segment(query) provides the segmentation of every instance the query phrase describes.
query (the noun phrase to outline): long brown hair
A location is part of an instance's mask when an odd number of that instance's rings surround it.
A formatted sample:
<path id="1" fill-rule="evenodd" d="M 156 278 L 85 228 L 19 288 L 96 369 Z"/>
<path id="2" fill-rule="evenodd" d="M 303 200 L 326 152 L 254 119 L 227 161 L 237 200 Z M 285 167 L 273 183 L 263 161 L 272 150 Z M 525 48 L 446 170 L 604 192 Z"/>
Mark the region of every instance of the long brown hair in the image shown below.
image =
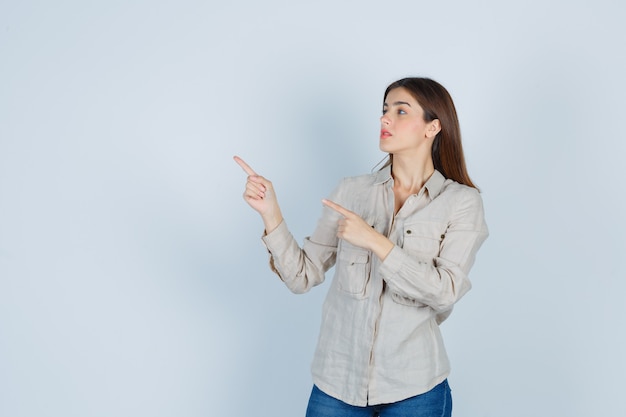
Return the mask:
<path id="1" fill-rule="evenodd" d="M 391 90 L 402 87 L 407 90 L 423 109 L 425 123 L 436 119 L 440 120 L 441 130 L 435 137 L 432 147 L 432 157 L 435 168 L 445 177 L 470 187 L 477 188 L 471 180 L 467 172 L 462 145 L 459 122 L 453 101 L 447 90 L 440 84 L 432 79 L 411 77 L 398 80 L 389 85 L 384 94 L 384 101 Z M 393 155 L 390 154 L 383 168 L 392 164 Z"/>

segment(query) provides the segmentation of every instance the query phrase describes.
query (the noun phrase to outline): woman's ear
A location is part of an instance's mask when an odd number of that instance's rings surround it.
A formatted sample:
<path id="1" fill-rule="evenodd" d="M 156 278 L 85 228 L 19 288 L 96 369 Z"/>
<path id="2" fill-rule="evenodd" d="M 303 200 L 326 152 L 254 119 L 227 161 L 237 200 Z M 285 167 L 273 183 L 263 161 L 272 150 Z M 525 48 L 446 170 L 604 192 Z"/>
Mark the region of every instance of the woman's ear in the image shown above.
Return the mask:
<path id="1" fill-rule="evenodd" d="M 434 138 L 441 130 L 441 125 L 439 119 L 435 119 L 430 122 L 429 123 L 427 130 L 428 136 Z"/>

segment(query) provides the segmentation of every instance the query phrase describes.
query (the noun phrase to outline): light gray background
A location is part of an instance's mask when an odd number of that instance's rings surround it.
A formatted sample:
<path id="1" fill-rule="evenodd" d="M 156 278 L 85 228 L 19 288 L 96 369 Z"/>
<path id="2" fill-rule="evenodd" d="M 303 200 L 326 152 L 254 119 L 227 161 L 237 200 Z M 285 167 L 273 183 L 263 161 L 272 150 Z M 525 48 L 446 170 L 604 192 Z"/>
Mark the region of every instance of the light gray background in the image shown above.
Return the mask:
<path id="1" fill-rule="evenodd" d="M 260 219 L 241 199 L 246 176 L 230 158 L 237 153 L 275 183 L 288 224 L 300 242 L 314 228 L 324 198 L 341 177 L 369 172 L 384 155 L 377 149 L 382 93 L 389 82 L 408 75 L 431 76 L 445 85 L 457 103 L 470 173 L 482 190 L 491 235 L 480 252 L 471 276 L 474 286 L 442 328 L 454 369 L 451 377 L 457 417 L 624 416 L 626 284 L 623 162 L 626 149 L 623 124 L 626 107 L 625 6 L 620 1 L 361 1 L 261 2 L 161 1 L 66 1 L 0 1 L 0 416 L 302 416 L 311 386 L 309 367 L 318 332 L 320 309 L 329 281 L 303 297 L 290 294 L 268 269 Z"/>

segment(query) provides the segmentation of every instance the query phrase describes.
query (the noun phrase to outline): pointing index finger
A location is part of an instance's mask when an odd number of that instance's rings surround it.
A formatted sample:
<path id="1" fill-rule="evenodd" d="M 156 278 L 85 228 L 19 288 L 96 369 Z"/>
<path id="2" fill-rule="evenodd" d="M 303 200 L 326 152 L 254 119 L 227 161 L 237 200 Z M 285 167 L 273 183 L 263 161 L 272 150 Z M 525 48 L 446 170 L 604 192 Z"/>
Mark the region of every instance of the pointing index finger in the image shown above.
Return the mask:
<path id="1" fill-rule="evenodd" d="M 323 199 L 322 202 L 325 205 L 343 216 L 346 217 L 352 214 L 352 212 L 351 211 L 346 209 L 338 204 L 326 199 Z"/>
<path id="2" fill-rule="evenodd" d="M 254 175 L 254 176 L 258 175 L 244 160 L 237 156 L 232 157 L 238 165 L 249 175 Z"/>

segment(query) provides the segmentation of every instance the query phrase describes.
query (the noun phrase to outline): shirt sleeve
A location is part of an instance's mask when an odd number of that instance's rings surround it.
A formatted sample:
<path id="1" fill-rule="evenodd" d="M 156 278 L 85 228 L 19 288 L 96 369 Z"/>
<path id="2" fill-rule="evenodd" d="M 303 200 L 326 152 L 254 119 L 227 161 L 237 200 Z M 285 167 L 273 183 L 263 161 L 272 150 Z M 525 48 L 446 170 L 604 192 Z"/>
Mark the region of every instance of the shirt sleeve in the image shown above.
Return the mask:
<path id="1" fill-rule="evenodd" d="M 270 254 L 270 267 L 280 278 L 293 293 L 304 293 L 324 281 L 326 272 L 335 264 L 338 243 L 337 232 L 337 223 L 339 219 L 339 215 L 325 206 L 313 235 L 305 238 L 301 248 L 298 243 L 292 235 L 284 221 L 272 232 L 262 237 L 264 243 Z M 338 198 L 339 187 L 331 194 L 330 199 Z"/>
<path id="2" fill-rule="evenodd" d="M 468 275 L 480 247 L 489 234 L 485 221 L 482 200 L 478 191 L 469 188 L 460 193 L 442 241 L 438 256 L 434 257 L 418 253 L 411 253 L 396 245 L 381 264 L 380 273 L 392 292 L 432 307 L 438 314 L 451 310 L 453 306 L 471 287 Z M 447 316 L 442 314 L 441 321 Z"/>

